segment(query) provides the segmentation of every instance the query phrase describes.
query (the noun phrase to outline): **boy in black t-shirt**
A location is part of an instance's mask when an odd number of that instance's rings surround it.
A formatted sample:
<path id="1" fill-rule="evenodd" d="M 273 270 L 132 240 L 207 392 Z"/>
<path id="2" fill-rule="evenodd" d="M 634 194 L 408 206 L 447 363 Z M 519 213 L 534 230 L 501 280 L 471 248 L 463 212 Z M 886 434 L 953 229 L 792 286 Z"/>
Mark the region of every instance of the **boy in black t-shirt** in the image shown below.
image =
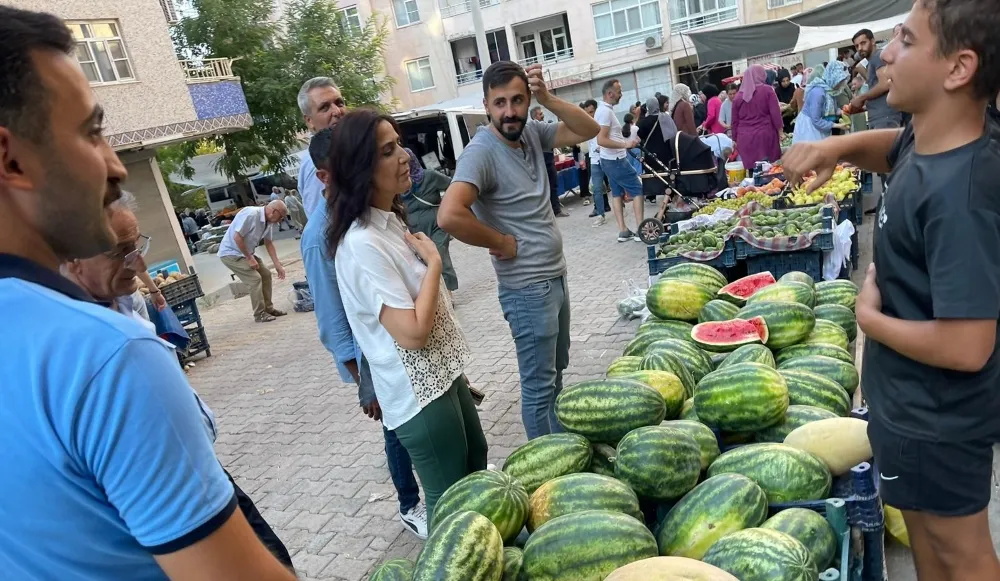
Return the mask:
<path id="1" fill-rule="evenodd" d="M 1000 16 L 993 0 L 917 0 L 901 31 L 882 52 L 890 107 L 913 114 L 911 125 L 902 130 L 872 131 L 795 147 L 784 157 L 784 170 L 794 181 L 811 168 L 819 174 L 813 189 L 830 177 L 837 160 L 846 160 L 874 172 L 892 172 L 874 228 L 874 260 L 857 301 L 857 322 L 867 337 L 861 387 L 871 410 L 869 433 L 885 502 L 903 510 L 920 580 L 1000 580 L 1000 566 L 991 541 L 986 509 L 990 501 L 993 445 L 1000 437 L 1000 360 L 996 333 L 1000 316 L 1000 144 L 992 122 L 986 123 L 986 105 L 1000 90 Z"/>

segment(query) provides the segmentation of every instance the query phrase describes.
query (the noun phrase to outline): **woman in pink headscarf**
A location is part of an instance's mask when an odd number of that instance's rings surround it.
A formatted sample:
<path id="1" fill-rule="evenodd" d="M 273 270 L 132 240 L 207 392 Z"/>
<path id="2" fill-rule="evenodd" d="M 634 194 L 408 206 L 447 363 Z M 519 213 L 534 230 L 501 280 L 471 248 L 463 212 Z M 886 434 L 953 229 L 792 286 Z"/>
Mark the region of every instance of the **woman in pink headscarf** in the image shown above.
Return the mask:
<path id="1" fill-rule="evenodd" d="M 780 144 L 783 131 L 783 123 L 778 99 L 773 88 L 766 83 L 767 72 L 760 64 L 751 66 L 744 74 L 741 86 L 732 103 L 732 135 L 745 168 L 752 169 L 757 161 L 778 161 L 781 156 Z"/>

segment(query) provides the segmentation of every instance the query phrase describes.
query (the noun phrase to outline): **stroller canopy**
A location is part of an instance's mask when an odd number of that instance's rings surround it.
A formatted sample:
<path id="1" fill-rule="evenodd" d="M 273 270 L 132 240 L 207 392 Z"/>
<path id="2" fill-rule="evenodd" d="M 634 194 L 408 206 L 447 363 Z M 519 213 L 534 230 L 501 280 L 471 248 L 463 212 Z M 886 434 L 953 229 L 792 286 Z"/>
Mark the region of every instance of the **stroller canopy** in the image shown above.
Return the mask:
<path id="1" fill-rule="evenodd" d="M 659 123 L 656 116 L 649 116 L 641 121 L 637 128 L 647 172 L 643 177 L 644 184 L 649 180 L 651 188 L 655 185 L 653 181 L 661 182 L 660 177 L 666 178 L 669 183 L 673 179 L 675 189 L 684 196 L 705 196 L 719 189 L 720 185 L 718 179 L 720 166 L 710 146 L 701 141 L 698 137 L 679 132 L 665 140 Z"/>

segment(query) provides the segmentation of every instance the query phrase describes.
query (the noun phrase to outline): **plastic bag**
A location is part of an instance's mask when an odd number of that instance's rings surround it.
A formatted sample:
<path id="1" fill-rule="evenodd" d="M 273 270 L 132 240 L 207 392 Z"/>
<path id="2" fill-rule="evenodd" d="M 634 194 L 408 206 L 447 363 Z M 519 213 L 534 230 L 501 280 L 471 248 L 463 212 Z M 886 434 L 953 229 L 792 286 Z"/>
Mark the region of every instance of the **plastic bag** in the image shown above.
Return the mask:
<path id="1" fill-rule="evenodd" d="M 834 248 L 829 251 L 824 251 L 823 266 L 823 276 L 824 280 L 831 281 L 839 278 L 841 270 L 847 263 L 851 254 L 851 250 L 852 242 L 851 238 L 855 232 L 855 228 L 853 224 L 850 220 L 846 220 L 834 228 L 833 235 L 833 240 Z"/>
<path id="2" fill-rule="evenodd" d="M 910 547 L 910 541 L 904 519 L 900 511 L 892 506 L 884 504 L 885 527 L 891 536 L 898 541 L 908 547 Z"/>
<path id="3" fill-rule="evenodd" d="M 681 221 L 676 223 L 679 232 L 684 232 L 690 230 L 697 229 L 706 226 L 712 226 L 720 222 L 728 220 L 737 212 L 726 208 L 717 208 L 712 214 L 696 216 L 688 220 Z"/>
<path id="4" fill-rule="evenodd" d="M 642 311 L 646 311 L 646 296 L 647 290 L 638 286 L 633 280 L 629 279 L 628 281 L 623 281 L 622 284 L 626 291 L 626 297 L 618 301 L 616 305 L 620 316 L 626 319 L 632 319 L 644 316 Z"/>

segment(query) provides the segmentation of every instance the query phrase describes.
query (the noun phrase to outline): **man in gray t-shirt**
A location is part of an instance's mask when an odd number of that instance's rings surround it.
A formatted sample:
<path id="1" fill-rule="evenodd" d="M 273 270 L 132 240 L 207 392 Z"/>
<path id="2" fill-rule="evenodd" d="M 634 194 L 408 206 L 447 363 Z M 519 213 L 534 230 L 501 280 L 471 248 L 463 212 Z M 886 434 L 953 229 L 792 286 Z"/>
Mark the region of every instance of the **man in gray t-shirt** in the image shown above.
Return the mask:
<path id="1" fill-rule="evenodd" d="M 499 298 L 505 318 L 509 323 L 516 346 L 522 390 L 522 420 L 529 439 L 561 430 L 554 416 L 554 401 L 562 386 L 562 371 L 568 366 L 570 311 L 561 233 L 555 223 L 543 152 L 587 141 L 598 134 L 599 126 L 585 111 L 547 92 L 540 65 L 533 65 L 526 70 L 511 61 L 497 61 L 483 75 L 484 101 L 491 123 L 480 128 L 459 159 L 454 177 L 438 211 L 438 224 L 460 241 L 489 249 L 497 275 Z M 560 118 L 559 123 L 550 124 L 527 120 L 533 94 L 539 104 Z"/>
<path id="2" fill-rule="evenodd" d="M 878 71 L 883 65 L 881 58 L 882 49 L 876 49 L 873 34 L 870 30 L 865 29 L 858 32 L 853 40 L 856 49 L 861 57 L 868 59 L 867 74 L 868 92 L 854 97 L 851 102 L 851 110 L 859 112 L 866 107 L 869 129 L 882 129 L 897 128 L 901 126 L 901 114 L 888 105 L 886 97 L 889 90 L 888 83 L 880 82 L 878 76 Z"/>

